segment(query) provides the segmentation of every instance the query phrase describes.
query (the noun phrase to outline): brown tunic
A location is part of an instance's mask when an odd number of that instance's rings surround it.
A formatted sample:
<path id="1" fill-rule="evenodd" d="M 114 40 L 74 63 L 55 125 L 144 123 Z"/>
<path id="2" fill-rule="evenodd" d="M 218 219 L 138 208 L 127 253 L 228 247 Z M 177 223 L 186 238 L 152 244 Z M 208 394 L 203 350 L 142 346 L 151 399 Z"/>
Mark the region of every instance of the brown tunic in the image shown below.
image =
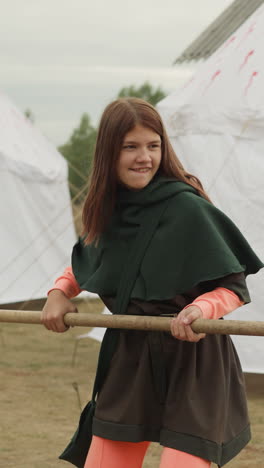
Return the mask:
<path id="1" fill-rule="evenodd" d="M 117 349 L 112 359 L 109 371 L 98 397 L 92 432 L 98 436 L 113 440 L 137 442 L 146 440 L 158 442 L 162 445 L 184 451 L 211 461 L 221 466 L 225 464 L 239 452 L 250 439 L 250 431 L 243 375 L 237 354 L 230 337 L 225 335 L 208 335 L 197 343 L 177 340 L 165 332 L 130 331 L 121 331 Z M 199 295 L 218 286 L 228 287 L 236 292 L 244 300 L 248 301 L 248 293 L 241 273 L 215 281 L 202 284 L 185 294 L 163 303 L 157 302 L 145 302 L 132 300 L 127 313 L 139 315 L 175 314 Z M 102 298 L 111 311 L 113 304 L 113 298 Z"/>

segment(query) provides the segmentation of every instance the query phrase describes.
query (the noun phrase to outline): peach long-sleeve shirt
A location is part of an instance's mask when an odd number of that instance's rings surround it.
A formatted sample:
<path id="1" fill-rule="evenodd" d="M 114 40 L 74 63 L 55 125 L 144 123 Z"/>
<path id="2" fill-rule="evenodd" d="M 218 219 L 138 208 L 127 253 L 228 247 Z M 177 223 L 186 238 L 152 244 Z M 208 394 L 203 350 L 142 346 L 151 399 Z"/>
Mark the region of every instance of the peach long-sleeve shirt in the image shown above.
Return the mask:
<path id="1" fill-rule="evenodd" d="M 245 303 L 234 293 L 234 292 L 226 288 L 219 287 L 211 291 L 203 294 L 196 298 L 192 303 L 187 305 L 185 309 L 194 305 L 199 307 L 202 312 L 203 318 L 214 319 L 220 318 L 236 309 Z M 59 289 L 70 299 L 77 296 L 82 291 L 79 286 L 76 280 L 71 267 L 67 267 L 61 276 L 56 279 L 53 287 L 48 291 L 48 295 L 53 289 Z"/>

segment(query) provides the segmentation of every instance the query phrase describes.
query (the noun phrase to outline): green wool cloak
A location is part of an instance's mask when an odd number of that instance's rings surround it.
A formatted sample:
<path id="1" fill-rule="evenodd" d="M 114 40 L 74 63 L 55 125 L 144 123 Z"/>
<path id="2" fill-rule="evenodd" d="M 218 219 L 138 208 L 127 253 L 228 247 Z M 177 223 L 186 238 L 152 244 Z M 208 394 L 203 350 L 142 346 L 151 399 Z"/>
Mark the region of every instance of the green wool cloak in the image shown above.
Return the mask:
<path id="1" fill-rule="evenodd" d="M 163 206 L 164 211 L 145 253 L 130 297 L 146 301 L 171 299 L 177 294 L 184 293 L 201 282 L 244 271 L 246 276 L 251 273 L 256 273 L 263 265 L 239 230 L 229 218 L 212 204 L 200 196 L 195 189 L 184 183 L 176 180 L 157 177 L 147 186 L 139 191 L 119 189 L 116 208 L 109 226 L 101 237 L 96 247 L 94 243 L 85 247 L 81 238 L 73 249 L 72 260 L 73 271 L 77 281 L 82 289 L 104 296 L 115 296 L 120 279 L 128 267 L 127 260 L 129 253 L 137 250 L 136 242 L 142 242 L 136 237 L 143 222 L 147 225 L 147 219 L 151 220 Z"/>

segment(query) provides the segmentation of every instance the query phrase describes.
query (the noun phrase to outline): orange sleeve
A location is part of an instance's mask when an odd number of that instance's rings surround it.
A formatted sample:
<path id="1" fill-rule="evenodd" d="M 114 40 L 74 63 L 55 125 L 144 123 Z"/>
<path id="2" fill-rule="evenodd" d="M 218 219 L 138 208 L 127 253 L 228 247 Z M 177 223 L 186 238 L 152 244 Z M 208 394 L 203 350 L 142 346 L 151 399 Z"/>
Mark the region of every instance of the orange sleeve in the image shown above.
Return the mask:
<path id="1" fill-rule="evenodd" d="M 77 296 L 82 290 L 80 288 L 76 280 L 71 267 L 67 267 L 64 271 L 62 275 L 55 280 L 54 285 L 48 292 L 47 294 L 49 294 L 52 290 L 57 289 L 61 290 L 66 296 L 70 299 Z"/>
<path id="2" fill-rule="evenodd" d="M 231 312 L 244 304 L 240 299 L 234 292 L 230 290 L 225 288 L 219 287 L 214 290 L 201 295 L 195 299 L 192 303 L 187 305 L 185 308 L 189 307 L 193 305 L 198 306 L 202 312 L 203 318 L 210 319 L 218 319 Z"/>

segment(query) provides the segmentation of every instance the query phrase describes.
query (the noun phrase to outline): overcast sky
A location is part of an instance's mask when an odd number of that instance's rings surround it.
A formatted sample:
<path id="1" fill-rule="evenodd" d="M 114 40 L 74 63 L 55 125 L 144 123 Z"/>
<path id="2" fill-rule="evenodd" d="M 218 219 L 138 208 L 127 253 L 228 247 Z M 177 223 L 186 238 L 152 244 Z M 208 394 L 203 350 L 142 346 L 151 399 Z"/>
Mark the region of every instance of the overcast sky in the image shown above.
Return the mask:
<path id="1" fill-rule="evenodd" d="M 95 124 L 107 103 L 114 99 L 121 88 L 132 84 L 139 85 L 148 80 L 155 86 L 159 85 L 168 93 L 174 90 L 190 76 L 190 69 L 183 67 L 179 70 L 172 66 L 175 59 L 232 1 L 228 0 L 132 0 L 41 0 L 7 0 L 1 4 L 0 29 L 0 55 L 1 59 L 0 84 L 1 91 L 9 95 L 22 111 L 30 107 L 35 117 L 37 126 L 56 144 L 64 143 L 78 124 L 83 112 L 88 112 Z"/>

